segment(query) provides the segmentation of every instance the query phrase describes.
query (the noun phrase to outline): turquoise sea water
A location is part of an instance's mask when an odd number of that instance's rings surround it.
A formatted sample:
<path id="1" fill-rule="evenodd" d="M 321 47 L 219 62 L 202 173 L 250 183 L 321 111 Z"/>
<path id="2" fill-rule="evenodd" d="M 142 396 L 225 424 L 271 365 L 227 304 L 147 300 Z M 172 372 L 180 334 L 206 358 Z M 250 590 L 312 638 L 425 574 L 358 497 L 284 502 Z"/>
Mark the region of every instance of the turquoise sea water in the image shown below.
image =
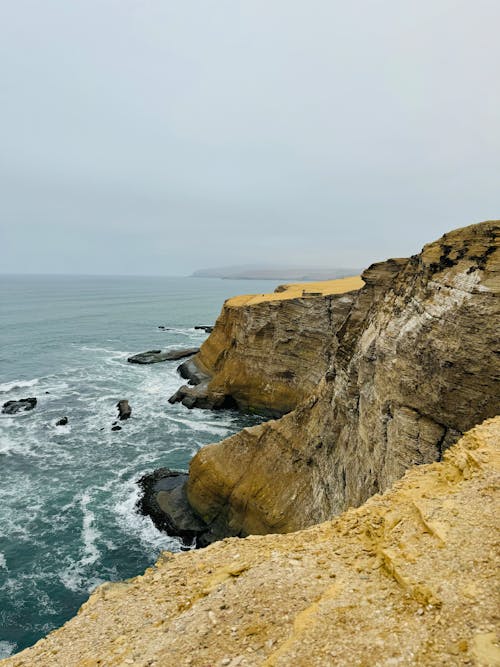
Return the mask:
<path id="1" fill-rule="evenodd" d="M 149 518 L 136 514 L 137 487 L 135 482 L 141 475 L 162 465 L 185 470 L 191 457 L 201 446 L 221 439 L 260 419 L 234 412 L 187 411 L 182 405 L 168 405 L 167 398 L 183 383 L 175 371 L 179 361 L 142 366 L 126 363 L 127 355 L 145 350 L 198 346 L 207 336 L 193 325 L 214 323 L 224 300 L 231 295 L 273 291 L 276 281 L 231 281 L 189 278 L 129 277 L 0 276 L 0 405 L 8 400 L 36 396 L 39 404 L 33 411 L 10 416 L 0 414 L 0 658 L 18 652 L 70 618 L 100 582 L 134 577 L 154 562 L 161 549 L 180 550 L 180 543 L 155 529 Z M 110 430 L 117 413 L 116 402 L 128 398 L 133 414 L 117 433 Z M 65 415 L 69 420 L 68 426 L 56 427 L 55 422 Z M 172 331 L 161 331 L 158 326 L 172 327 Z"/>

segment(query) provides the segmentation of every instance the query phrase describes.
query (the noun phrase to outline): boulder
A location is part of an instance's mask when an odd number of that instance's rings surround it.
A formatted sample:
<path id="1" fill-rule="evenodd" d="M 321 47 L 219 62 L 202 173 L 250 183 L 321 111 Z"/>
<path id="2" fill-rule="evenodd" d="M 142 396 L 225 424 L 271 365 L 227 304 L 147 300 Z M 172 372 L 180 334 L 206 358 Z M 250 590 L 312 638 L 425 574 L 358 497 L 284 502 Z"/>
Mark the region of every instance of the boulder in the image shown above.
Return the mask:
<path id="1" fill-rule="evenodd" d="M 177 372 L 181 375 L 182 378 L 188 380 L 188 383 L 192 385 L 197 385 L 210 380 L 210 376 L 201 369 L 196 362 L 196 359 L 190 359 L 183 363 L 177 368 Z"/>
<path id="2" fill-rule="evenodd" d="M 216 410 L 237 408 L 236 403 L 232 397 L 223 393 L 208 392 L 208 383 L 205 381 L 195 386 L 183 385 L 168 399 L 169 403 L 174 404 L 179 402 L 189 409 L 195 408 Z"/>
<path id="3" fill-rule="evenodd" d="M 206 332 L 206 333 L 210 333 L 213 331 L 214 327 L 215 326 L 209 325 L 199 325 L 194 327 L 195 330 L 202 330 Z"/>
<path id="4" fill-rule="evenodd" d="M 199 348 L 181 348 L 183 349 L 170 350 L 162 352 L 161 350 L 152 350 L 140 353 L 129 357 L 127 361 L 130 363 L 141 364 L 152 364 L 172 360 L 176 360 L 196 354 L 199 350 Z"/>
<path id="5" fill-rule="evenodd" d="M 137 508 L 140 513 L 151 518 L 156 527 L 170 535 L 179 537 L 189 543 L 196 541 L 196 546 L 205 546 L 213 541 L 210 535 L 210 527 L 194 513 L 187 500 L 185 487 L 188 475 L 185 473 L 171 470 L 167 468 L 160 468 L 141 477 L 137 482 L 142 492 L 141 496 L 137 504 Z"/>
<path id="6" fill-rule="evenodd" d="M 129 404 L 128 400 L 120 400 L 117 404 L 117 406 L 119 414 L 119 419 L 121 420 L 125 420 L 129 418 L 130 418 L 132 410 Z"/>
<path id="7" fill-rule="evenodd" d="M 37 398 L 33 397 L 23 399 L 15 400 L 10 400 L 3 404 L 2 409 L 2 413 L 9 414 L 15 414 L 19 412 L 29 411 L 35 408 L 37 404 Z"/>
<path id="8" fill-rule="evenodd" d="M 56 426 L 64 426 L 68 424 L 68 419 L 67 417 L 63 417 L 56 422 Z"/>

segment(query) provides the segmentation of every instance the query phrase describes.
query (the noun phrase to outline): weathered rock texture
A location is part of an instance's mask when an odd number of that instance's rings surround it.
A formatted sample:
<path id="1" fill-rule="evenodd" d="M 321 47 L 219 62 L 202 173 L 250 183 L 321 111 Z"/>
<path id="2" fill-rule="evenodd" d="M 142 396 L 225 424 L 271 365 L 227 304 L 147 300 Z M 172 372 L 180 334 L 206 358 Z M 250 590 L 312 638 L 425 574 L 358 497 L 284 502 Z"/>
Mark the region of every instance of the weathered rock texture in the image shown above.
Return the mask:
<path id="1" fill-rule="evenodd" d="M 290 340 L 282 345 L 294 347 L 293 323 L 309 320 L 308 336 L 298 336 L 300 340 L 311 338 L 310 357 L 298 384 L 306 394 L 324 376 L 314 392 L 287 416 L 244 431 L 222 442 L 202 449 L 191 462 L 187 496 L 193 508 L 220 536 L 294 531 L 329 518 L 350 506 L 358 506 L 371 495 L 386 489 L 412 465 L 439 460 L 444 450 L 476 423 L 500 412 L 499 319 L 499 222 L 487 222 L 454 231 L 425 247 L 419 256 L 372 265 L 362 276 L 366 286 L 353 294 L 332 298 L 326 310 L 324 297 L 281 302 L 279 310 L 261 305 L 260 329 L 289 330 Z M 238 339 L 247 339 L 249 309 L 239 308 L 237 319 L 226 306 L 214 332 L 202 349 L 201 358 L 213 366 L 221 364 L 226 350 L 238 349 Z M 292 399 L 278 381 L 277 390 L 289 406 L 301 396 L 298 387 Z M 262 349 L 260 361 L 255 355 L 248 366 L 262 367 Z M 233 373 L 230 362 L 226 362 L 228 376 Z M 261 397 L 273 396 L 273 386 Z M 225 324 L 231 313 L 234 325 Z M 222 341 L 222 331 L 231 332 Z"/>
<path id="2" fill-rule="evenodd" d="M 181 349 L 163 351 L 159 350 L 152 350 L 137 354 L 130 357 L 126 360 L 130 363 L 146 365 L 172 360 L 178 360 L 196 354 L 199 350 L 199 348 L 185 348 Z"/>
<path id="3" fill-rule="evenodd" d="M 37 398 L 33 397 L 23 399 L 15 400 L 11 400 L 4 403 L 2 407 L 2 413 L 9 414 L 15 414 L 21 412 L 29 411 L 35 408 L 37 404 Z"/>
<path id="4" fill-rule="evenodd" d="M 270 414 L 281 415 L 295 408 L 299 402 L 311 393 L 325 373 L 335 350 L 332 341 L 334 334 L 342 325 L 352 305 L 355 292 L 364 284 L 360 277 L 317 283 L 296 284 L 280 286 L 273 295 L 253 295 L 236 297 L 226 301 L 212 333 L 194 358 L 180 367 L 181 375 L 196 386 L 183 386 L 171 397 L 170 402 L 182 402 L 186 407 L 215 408 L 237 406 L 244 409 L 253 409 Z"/>
<path id="5" fill-rule="evenodd" d="M 442 462 L 414 468 L 389 492 L 373 497 L 359 509 L 352 509 L 332 521 L 289 535 L 252 536 L 244 540 L 228 539 L 202 550 L 175 555 L 167 553 L 143 575 L 126 582 L 102 585 L 70 622 L 27 650 L 2 662 L 2 667 L 105 667 L 133 665 L 140 667 L 237 667 L 340 667 L 367 666 L 489 667 L 500 664 L 500 652 L 495 635 L 499 601 L 494 588 L 499 572 L 498 525 L 500 462 L 500 417 L 475 428 L 444 455 Z"/>

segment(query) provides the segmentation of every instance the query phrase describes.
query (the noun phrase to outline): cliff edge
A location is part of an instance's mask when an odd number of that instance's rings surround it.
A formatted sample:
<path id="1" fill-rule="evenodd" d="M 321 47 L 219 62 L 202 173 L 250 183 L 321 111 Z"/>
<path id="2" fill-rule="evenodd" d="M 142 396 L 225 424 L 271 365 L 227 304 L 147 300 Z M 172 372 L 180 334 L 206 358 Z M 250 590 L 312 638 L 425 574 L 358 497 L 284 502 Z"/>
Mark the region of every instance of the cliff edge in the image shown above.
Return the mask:
<path id="1" fill-rule="evenodd" d="M 391 490 L 332 520 L 302 532 L 286 535 L 253 536 L 244 540 L 228 539 L 201 550 L 178 554 L 165 553 L 158 563 L 136 579 L 98 587 L 74 618 L 31 648 L 1 662 L 2 667 L 160 667 L 172 665 L 198 667 L 311 667 L 369 665 L 374 667 L 447 666 L 491 667 L 500 664 L 500 651 L 495 633 L 498 616 L 498 599 L 493 588 L 498 577 L 498 524 L 500 465 L 500 418 L 496 417 L 473 429 L 445 454 L 441 462 L 412 468 Z"/>
<path id="2" fill-rule="evenodd" d="M 317 385 L 329 366 L 333 352 L 332 339 L 336 330 L 341 326 L 352 304 L 355 292 L 364 284 L 360 276 L 329 281 L 282 285 L 272 294 L 238 296 L 227 300 L 211 334 L 195 357 L 181 365 L 180 372 L 192 384 L 183 386 L 171 397 L 170 402 L 182 402 L 186 407 L 217 408 L 236 406 L 246 410 L 255 410 L 270 415 L 281 415 L 295 408 Z"/>
<path id="3" fill-rule="evenodd" d="M 187 493 L 191 506 L 217 536 L 296 531 L 329 518 L 352 506 L 358 506 L 373 494 L 385 490 L 411 466 L 441 459 L 443 452 L 474 424 L 500 413 L 499 309 L 500 274 L 499 221 L 489 221 L 450 232 L 411 258 L 392 260 L 373 265 L 361 275 L 365 285 L 357 291 L 331 298 L 327 315 L 315 311 L 324 307 L 325 297 L 310 300 L 311 317 L 304 316 L 300 321 L 321 321 L 321 331 L 311 348 L 321 351 L 319 365 L 300 348 L 296 356 L 304 355 L 304 377 L 299 378 L 305 399 L 286 416 L 243 431 L 219 443 L 202 448 L 191 462 Z M 245 336 L 245 318 L 253 316 L 252 308 L 241 308 L 228 337 L 219 343 L 228 308 L 202 350 L 201 359 L 222 359 L 233 355 L 231 342 Z M 281 303 L 272 320 L 267 310 L 259 326 L 275 330 L 286 321 L 293 342 L 293 323 L 299 321 L 295 301 L 261 302 L 268 308 Z M 264 348 L 259 357 L 248 361 L 256 373 L 267 355 Z M 209 356 L 212 349 L 223 350 Z"/>

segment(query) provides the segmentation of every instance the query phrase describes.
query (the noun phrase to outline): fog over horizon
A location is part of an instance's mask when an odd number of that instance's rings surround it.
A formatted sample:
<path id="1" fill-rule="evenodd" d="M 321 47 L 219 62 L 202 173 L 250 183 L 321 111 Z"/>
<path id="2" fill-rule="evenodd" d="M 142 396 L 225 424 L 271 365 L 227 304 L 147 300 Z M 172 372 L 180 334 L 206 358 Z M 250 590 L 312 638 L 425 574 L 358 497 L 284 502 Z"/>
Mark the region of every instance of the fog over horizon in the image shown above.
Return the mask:
<path id="1" fill-rule="evenodd" d="M 17 0 L 0 4 L 0 273 L 187 275 L 199 269 L 245 265 L 301 267 L 364 267 L 392 256 L 408 256 L 451 229 L 500 216 L 500 87 L 498 83 L 500 4 L 495 0 L 422 0 L 366 0 L 350 3 L 333 0 L 186 0 L 182 3 L 169 0 Z"/>

